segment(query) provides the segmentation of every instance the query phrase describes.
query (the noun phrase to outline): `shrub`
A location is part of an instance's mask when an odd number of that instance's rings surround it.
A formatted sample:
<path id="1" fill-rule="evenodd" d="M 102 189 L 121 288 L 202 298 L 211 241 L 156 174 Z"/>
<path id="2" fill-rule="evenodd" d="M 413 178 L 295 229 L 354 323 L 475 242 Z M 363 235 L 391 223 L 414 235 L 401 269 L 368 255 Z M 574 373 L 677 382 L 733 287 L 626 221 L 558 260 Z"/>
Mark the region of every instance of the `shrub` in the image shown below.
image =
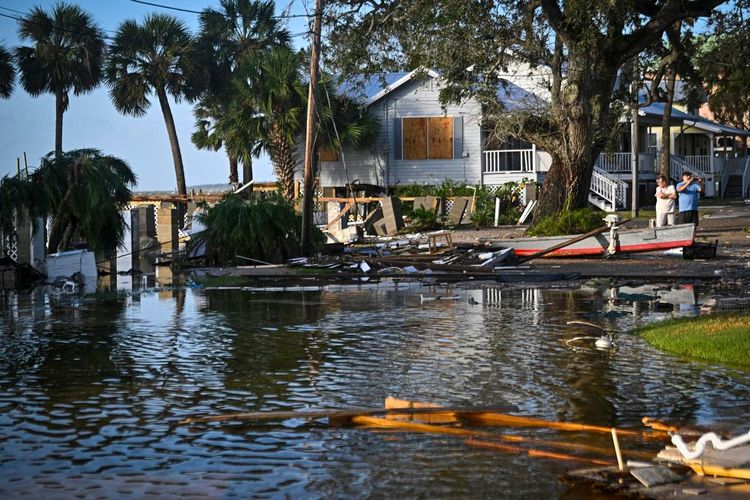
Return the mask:
<path id="1" fill-rule="evenodd" d="M 535 224 L 528 230 L 528 234 L 532 236 L 550 236 L 585 233 L 604 225 L 602 221 L 605 214 L 603 211 L 586 208 L 582 208 L 571 211 L 566 211 L 550 216 L 544 218 Z"/>
<path id="2" fill-rule="evenodd" d="M 223 264 L 234 261 L 236 255 L 272 262 L 277 262 L 300 255 L 300 246 L 301 218 L 294 210 L 292 205 L 278 198 L 269 200 L 253 200 L 247 201 L 234 194 L 228 194 L 221 201 L 212 207 L 207 208 L 205 212 L 196 216 L 207 228 L 194 239 L 194 246 L 205 241 L 207 261 L 217 264 Z M 318 228 L 313 227 L 313 244 L 316 249 L 321 248 L 326 238 Z"/>
<path id="3" fill-rule="evenodd" d="M 439 229 L 441 224 L 435 211 L 422 209 L 417 209 L 408 213 L 411 222 L 408 228 L 408 232 L 418 232 Z"/>
<path id="4" fill-rule="evenodd" d="M 479 227 L 486 227 L 492 225 L 494 221 L 495 205 L 495 199 L 500 198 L 500 206 L 498 223 L 503 225 L 516 223 L 522 212 L 521 201 L 521 184 L 510 182 L 498 188 L 493 195 L 486 186 L 477 188 L 475 210 L 470 219 Z"/>

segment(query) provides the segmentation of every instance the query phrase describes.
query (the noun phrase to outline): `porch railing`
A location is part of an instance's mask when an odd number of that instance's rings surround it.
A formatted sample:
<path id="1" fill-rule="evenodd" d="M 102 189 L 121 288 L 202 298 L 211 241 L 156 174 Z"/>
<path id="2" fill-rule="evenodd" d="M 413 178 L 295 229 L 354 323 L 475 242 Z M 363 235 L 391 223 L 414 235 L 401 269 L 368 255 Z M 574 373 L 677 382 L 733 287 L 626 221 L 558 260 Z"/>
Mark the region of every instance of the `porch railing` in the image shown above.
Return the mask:
<path id="1" fill-rule="evenodd" d="M 535 172 L 536 168 L 536 164 L 535 159 L 536 153 L 535 149 L 510 149 L 506 150 L 492 150 L 484 151 L 484 173 L 488 174 L 508 172 Z"/>
<path id="2" fill-rule="evenodd" d="M 618 152 L 616 153 L 600 153 L 599 157 L 596 163 L 596 167 L 606 172 L 628 173 L 632 171 L 631 158 L 631 153 L 627 152 Z M 653 155 L 646 153 L 639 153 L 638 157 L 639 165 L 639 172 L 646 173 L 653 173 L 655 170 L 656 161 Z"/>
<path id="3" fill-rule="evenodd" d="M 744 169 L 748 158 L 727 158 L 726 161 L 728 175 L 743 175 Z"/>
<path id="4" fill-rule="evenodd" d="M 590 190 L 598 196 L 607 201 L 613 211 L 620 209 L 625 208 L 627 201 L 627 193 L 628 187 L 626 183 L 614 178 L 598 167 L 594 167 L 592 177 Z"/>
<path id="5" fill-rule="evenodd" d="M 709 175 L 713 173 L 713 156 L 695 155 L 689 155 L 685 156 L 679 155 L 671 155 L 672 157 L 676 157 L 682 160 L 687 167 L 687 169 L 695 173 L 699 173 L 703 175 Z"/>

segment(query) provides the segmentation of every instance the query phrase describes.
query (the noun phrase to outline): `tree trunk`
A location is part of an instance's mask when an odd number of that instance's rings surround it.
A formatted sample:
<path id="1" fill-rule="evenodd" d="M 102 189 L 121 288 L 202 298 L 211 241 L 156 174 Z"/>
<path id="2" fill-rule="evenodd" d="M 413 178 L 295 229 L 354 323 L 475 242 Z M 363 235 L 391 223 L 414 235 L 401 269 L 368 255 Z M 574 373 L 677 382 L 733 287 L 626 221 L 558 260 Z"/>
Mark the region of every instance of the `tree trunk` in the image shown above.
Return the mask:
<path id="1" fill-rule="evenodd" d="M 559 144 L 547 150 L 554 159 L 541 189 L 539 201 L 534 213 L 534 221 L 565 211 L 587 207 L 594 162 L 605 146 L 609 125 L 609 107 L 618 64 L 596 53 L 596 48 L 588 49 L 577 47 L 569 56 L 569 68 L 566 85 L 562 91 L 560 103 L 550 111 L 559 118 L 560 132 Z M 605 60 L 606 64 L 596 63 Z"/>
<path id="2" fill-rule="evenodd" d="M 674 98 L 676 82 L 676 74 L 674 70 L 670 70 L 667 82 L 667 100 L 664 106 L 662 121 L 660 159 L 660 174 L 665 176 L 668 180 L 670 177 L 671 149 L 671 132 L 670 121 Z"/>
<path id="3" fill-rule="evenodd" d="M 79 171 L 83 158 L 78 158 L 68 171 L 68 183 L 67 190 L 63 198 L 57 207 L 53 216 L 53 224 L 50 230 L 47 253 L 55 253 L 61 250 L 65 250 L 66 244 L 64 240 L 65 229 L 72 223 L 73 216 L 70 211 L 70 206 L 76 193 L 76 187 L 78 183 Z"/>
<path id="4" fill-rule="evenodd" d="M 274 166 L 276 176 L 282 187 L 282 194 L 284 198 L 290 201 L 294 199 L 294 186 L 296 167 L 296 163 L 293 152 L 293 147 L 280 131 L 277 126 L 274 126 L 270 135 L 271 150 L 270 152 L 271 160 Z"/>
<path id="5" fill-rule="evenodd" d="M 243 184 L 247 184 L 249 182 L 253 180 L 253 170 L 252 157 L 248 155 L 248 158 L 242 162 L 243 170 Z M 253 188 L 247 188 L 251 190 Z"/>
<path id="6" fill-rule="evenodd" d="M 65 97 L 64 92 L 58 90 L 55 95 L 55 105 L 56 109 L 55 118 L 55 158 L 58 159 L 62 156 L 63 149 L 62 148 L 63 124 L 63 117 L 65 109 Z"/>
<path id="7" fill-rule="evenodd" d="M 163 115 L 168 134 L 171 147 L 175 171 L 177 187 L 177 193 L 180 195 L 185 195 L 187 194 L 183 163 L 180 148 L 173 117 L 168 100 L 166 92 L 163 88 L 158 88 L 156 91 Z"/>
<path id="8" fill-rule="evenodd" d="M 228 153 L 229 169 L 229 184 L 234 185 L 238 184 L 239 180 L 238 171 L 238 161 L 236 157 Z"/>

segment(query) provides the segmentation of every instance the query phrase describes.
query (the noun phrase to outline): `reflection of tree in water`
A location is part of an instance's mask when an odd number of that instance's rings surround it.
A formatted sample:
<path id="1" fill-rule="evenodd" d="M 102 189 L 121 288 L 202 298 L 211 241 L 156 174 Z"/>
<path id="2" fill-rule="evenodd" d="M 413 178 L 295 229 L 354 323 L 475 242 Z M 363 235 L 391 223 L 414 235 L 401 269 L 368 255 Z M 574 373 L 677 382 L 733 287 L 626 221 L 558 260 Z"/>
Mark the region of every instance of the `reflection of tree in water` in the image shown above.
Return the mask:
<path id="1" fill-rule="evenodd" d="M 235 291 L 213 291 L 206 294 L 207 310 L 222 313 L 232 330 L 231 355 L 227 358 L 225 384 L 228 389 L 246 390 L 257 395 L 259 407 L 262 398 L 278 396 L 285 393 L 288 383 L 300 377 L 300 372 L 309 374 L 311 378 L 317 374 L 321 359 L 321 353 L 325 346 L 323 334 L 315 324 L 324 316 L 326 307 L 320 304 L 321 296 L 319 292 L 260 294 L 239 293 Z"/>
<path id="2" fill-rule="evenodd" d="M 59 302 L 49 306 L 46 322 L 34 325 L 34 330 L 39 342 L 46 344 L 39 353 L 43 358 L 38 365 L 38 384 L 53 401 L 69 401 L 81 399 L 100 394 L 106 387 L 102 380 L 118 376 L 119 372 L 112 359 L 112 354 L 115 344 L 113 340 L 125 307 L 125 299 L 114 295 L 98 297 L 93 302 L 80 305 L 75 302 L 78 298 Z"/>

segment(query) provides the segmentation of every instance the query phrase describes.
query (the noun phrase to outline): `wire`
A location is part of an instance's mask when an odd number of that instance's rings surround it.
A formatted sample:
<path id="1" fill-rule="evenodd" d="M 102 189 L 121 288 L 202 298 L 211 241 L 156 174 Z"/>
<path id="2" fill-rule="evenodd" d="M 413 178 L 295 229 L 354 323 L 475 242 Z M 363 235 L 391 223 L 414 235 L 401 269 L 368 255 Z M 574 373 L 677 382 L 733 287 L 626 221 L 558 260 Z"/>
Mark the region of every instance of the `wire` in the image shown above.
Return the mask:
<path id="1" fill-rule="evenodd" d="M 38 26 L 44 26 L 40 23 L 33 22 L 28 19 L 10 15 L 6 14 L 0 13 L 0 17 L 2 17 L 15 20 L 19 22 L 27 23 L 32 24 Z M 58 26 L 52 25 L 51 29 L 55 31 L 74 34 L 75 35 L 80 35 L 82 32 L 63 28 Z M 103 35 L 102 34 L 102 38 L 106 40 L 114 40 L 114 37 Z M 101 28 L 97 28 L 98 30 L 103 32 L 106 31 L 113 32 L 110 30 L 102 30 Z M 45 24 L 44 27 L 48 27 Z"/>
<path id="2" fill-rule="evenodd" d="M 129 0 L 132 2 L 140 4 L 152 6 L 164 9 L 177 11 L 196 14 L 200 14 L 203 12 L 189 9 L 182 8 L 140 0 Z M 283 15 L 273 16 L 276 19 L 305 18 L 309 18 L 313 16 L 306 14 L 281 14 Z"/>

